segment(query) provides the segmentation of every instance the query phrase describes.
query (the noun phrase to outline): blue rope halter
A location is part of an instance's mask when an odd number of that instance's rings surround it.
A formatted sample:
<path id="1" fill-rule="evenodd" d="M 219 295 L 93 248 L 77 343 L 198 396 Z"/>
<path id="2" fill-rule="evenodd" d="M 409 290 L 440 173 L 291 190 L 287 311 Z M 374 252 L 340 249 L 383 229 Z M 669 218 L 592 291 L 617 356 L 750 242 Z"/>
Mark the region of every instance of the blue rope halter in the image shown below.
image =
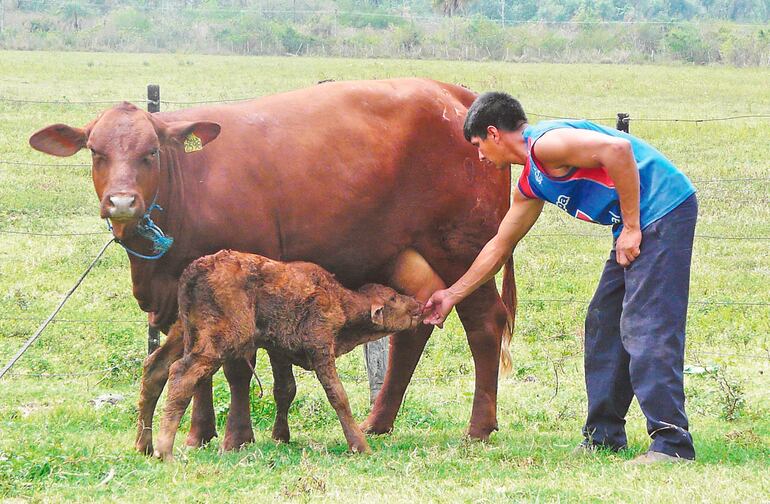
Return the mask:
<path id="1" fill-rule="evenodd" d="M 173 243 L 174 238 L 165 234 L 154 222 L 151 217 L 151 213 L 155 208 L 159 211 L 163 211 L 162 207 L 156 203 L 159 190 L 158 188 L 151 204 L 139 221 L 136 227 L 136 232 L 142 237 L 152 242 L 154 255 L 144 255 L 129 248 L 121 241 L 116 238 L 115 241 L 119 244 L 130 254 L 142 259 L 153 260 L 157 260 L 167 253 Z M 113 227 L 108 217 L 106 221 L 109 231 L 112 232 Z M 160 169 L 160 155 L 158 151 L 157 157 Z"/>

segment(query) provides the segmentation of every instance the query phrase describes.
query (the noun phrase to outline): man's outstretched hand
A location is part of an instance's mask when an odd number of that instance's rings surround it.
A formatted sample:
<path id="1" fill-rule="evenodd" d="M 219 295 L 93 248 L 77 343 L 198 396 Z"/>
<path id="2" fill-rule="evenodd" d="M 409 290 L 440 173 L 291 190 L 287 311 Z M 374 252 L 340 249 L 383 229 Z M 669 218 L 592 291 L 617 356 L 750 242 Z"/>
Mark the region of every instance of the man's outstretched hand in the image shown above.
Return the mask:
<path id="1" fill-rule="evenodd" d="M 459 301 L 447 288 L 433 293 L 423 308 L 423 324 L 431 324 L 443 329 L 443 324 L 455 305 Z"/>

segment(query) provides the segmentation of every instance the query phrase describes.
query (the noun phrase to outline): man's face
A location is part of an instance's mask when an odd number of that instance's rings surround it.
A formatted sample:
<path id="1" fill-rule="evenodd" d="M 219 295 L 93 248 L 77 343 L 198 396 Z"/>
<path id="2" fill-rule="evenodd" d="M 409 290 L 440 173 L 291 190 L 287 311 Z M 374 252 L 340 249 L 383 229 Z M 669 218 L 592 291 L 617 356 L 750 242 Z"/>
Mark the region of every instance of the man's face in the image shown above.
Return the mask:
<path id="1" fill-rule="evenodd" d="M 499 143 L 495 142 L 491 135 L 487 135 L 485 139 L 475 136 L 471 137 L 471 143 L 477 148 L 480 161 L 487 162 L 493 164 L 499 168 L 504 168 L 510 164 L 506 163 L 503 154 L 504 154 Z"/>

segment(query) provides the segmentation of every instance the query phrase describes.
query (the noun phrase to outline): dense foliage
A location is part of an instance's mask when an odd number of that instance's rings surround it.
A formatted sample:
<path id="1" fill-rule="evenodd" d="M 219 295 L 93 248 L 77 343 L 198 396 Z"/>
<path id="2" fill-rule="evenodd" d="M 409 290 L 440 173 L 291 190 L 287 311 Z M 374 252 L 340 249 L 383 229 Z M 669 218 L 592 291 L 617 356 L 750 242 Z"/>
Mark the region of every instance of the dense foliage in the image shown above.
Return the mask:
<path id="1" fill-rule="evenodd" d="M 394 57 L 523 61 L 648 62 L 673 60 L 695 63 L 725 63 L 741 66 L 769 65 L 770 61 L 770 0 L 650 0 L 632 1 L 610 0 L 569 0 L 565 2 L 526 0 L 475 1 L 449 0 L 139 0 L 124 2 L 109 0 L 1 0 L 0 47 L 11 49 L 38 49 L 162 51 L 250 54 L 288 54 L 367 57 Z"/>

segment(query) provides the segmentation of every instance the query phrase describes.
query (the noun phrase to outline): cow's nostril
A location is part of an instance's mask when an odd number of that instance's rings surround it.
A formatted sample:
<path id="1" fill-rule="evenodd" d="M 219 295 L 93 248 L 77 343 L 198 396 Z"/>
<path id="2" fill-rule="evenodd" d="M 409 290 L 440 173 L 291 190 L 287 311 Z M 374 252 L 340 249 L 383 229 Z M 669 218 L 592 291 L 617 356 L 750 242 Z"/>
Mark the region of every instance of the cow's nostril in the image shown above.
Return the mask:
<path id="1" fill-rule="evenodd" d="M 127 218 L 132 218 L 136 212 L 136 197 L 132 195 L 113 195 L 108 198 L 110 205 L 108 209 L 109 216 L 114 219 Z"/>
<path id="2" fill-rule="evenodd" d="M 116 196 L 118 195 L 109 197 L 110 202 L 114 207 L 123 208 L 128 208 L 133 207 L 136 199 L 135 196 Z"/>

